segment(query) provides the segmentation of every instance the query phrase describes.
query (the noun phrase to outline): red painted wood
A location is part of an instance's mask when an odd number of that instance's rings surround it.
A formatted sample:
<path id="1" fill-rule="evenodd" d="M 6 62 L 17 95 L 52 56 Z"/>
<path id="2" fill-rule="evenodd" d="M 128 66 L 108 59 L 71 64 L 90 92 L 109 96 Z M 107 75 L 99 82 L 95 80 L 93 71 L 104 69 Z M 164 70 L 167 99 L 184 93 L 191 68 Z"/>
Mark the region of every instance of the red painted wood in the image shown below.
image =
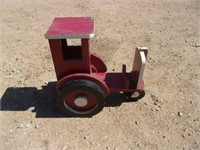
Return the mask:
<path id="1" fill-rule="evenodd" d="M 69 18 L 55 18 L 52 24 L 46 34 L 46 38 L 49 39 L 49 43 L 51 51 L 55 69 L 56 74 L 58 82 L 56 87 L 58 91 L 68 82 L 72 80 L 78 80 L 83 79 L 87 80 L 92 81 L 101 86 L 106 96 L 108 96 L 110 92 L 133 92 L 137 91 L 139 92 L 143 90 L 144 86 L 144 82 L 143 80 L 140 86 L 140 89 L 137 89 L 139 71 L 141 67 L 137 67 L 137 62 L 141 63 L 139 58 L 140 58 L 138 51 L 135 56 L 136 61 L 135 66 L 136 64 L 136 69 L 129 73 L 126 73 L 126 68 L 124 64 L 122 73 L 106 73 L 107 69 L 105 64 L 102 59 L 95 54 L 90 54 L 89 47 L 89 39 L 92 35 L 94 31 L 94 22 L 92 18 L 86 17 L 71 17 Z M 68 46 L 67 43 L 66 38 L 80 38 L 81 42 L 81 46 Z M 145 56 L 147 56 L 147 52 L 145 52 Z"/>
<path id="2" fill-rule="evenodd" d="M 82 47 L 80 47 L 82 54 L 82 59 L 80 60 L 66 60 L 64 59 L 63 50 L 61 42 L 61 39 L 49 39 L 49 43 L 51 51 L 54 64 L 56 75 L 58 80 L 59 80 L 65 76 L 71 74 L 80 72 L 85 73 L 90 73 L 90 56 L 87 42 L 89 41 L 86 39 L 82 40 Z M 66 51 L 69 49 L 63 49 Z"/>
<path id="3" fill-rule="evenodd" d="M 90 73 L 91 71 L 91 58 L 89 50 L 89 39 L 81 39 L 82 48 L 82 52 L 83 62 L 81 63 L 84 63 L 84 69 L 83 67 L 84 71 L 85 72 Z"/>
<path id="4" fill-rule="evenodd" d="M 55 18 L 53 21 L 53 22 L 46 33 L 45 36 L 47 39 L 53 39 L 70 38 L 90 38 L 94 32 L 94 20 L 89 17 L 66 17 L 64 18 Z"/>
<path id="5" fill-rule="evenodd" d="M 95 70 L 97 71 L 95 72 L 106 72 L 107 70 L 107 68 L 104 62 L 97 54 L 93 53 L 92 55 L 91 53 L 91 63 L 94 69 Z"/>
<path id="6" fill-rule="evenodd" d="M 56 89 L 57 87 L 57 91 L 60 91 L 65 84 L 66 83 L 72 80 L 78 80 L 82 79 L 91 81 L 96 83 L 100 86 L 101 86 L 104 91 L 105 95 L 108 96 L 110 92 L 133 92 L 138 91 L 138 92 L 142 91 L 144 87 L 144 83 L 142 82 L 141 86 L 141 90 L 136 89 L 137 83 L 137 81 L 131 79 L 136 75 L 136 72 L 131 72 L 133 73 L 127 73 L 125 74 L 127 79 L 129 79 L 130 82 L 129 87 L 125 87 L 127 86 L 123 79 L 122 74 L 123 73 L 93 73 L 89 74 L 79 73 L 71 74 L 67 76 L 66 76 L 57 82 Z"/>

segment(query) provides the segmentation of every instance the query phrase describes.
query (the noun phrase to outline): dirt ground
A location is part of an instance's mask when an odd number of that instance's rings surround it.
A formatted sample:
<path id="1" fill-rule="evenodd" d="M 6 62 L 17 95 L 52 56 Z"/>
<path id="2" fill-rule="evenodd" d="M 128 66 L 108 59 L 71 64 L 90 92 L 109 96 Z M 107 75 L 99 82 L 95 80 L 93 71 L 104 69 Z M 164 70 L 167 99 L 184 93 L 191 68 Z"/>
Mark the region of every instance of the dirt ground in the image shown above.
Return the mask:
<path id="1" fill-rule="evenodd" d="M 1 0 L 1 30 L 0 73 L 1 81 L 0 92 L 1 100 L 0 123 L 0 149 L 5 150 L 22 150 L 27 149 L 36 150 L 71 150 L 109 149 L 114 150 L 139 149 L 183 149 L 187 150 L 191 149 L 200 149 L 200 44 L 200 0 L 126 0 L 122 1 L 118 0 L 75 0 L 47 0 L 43 1 L 35 0 Z M 95 19 L 95 35 L 90 44 L 92 51 L 98 53 L 105 61 L 108 67 L 108 71 L 112 71 L 117 72 L 121 71 L 122 64 L 127 64 L 127 70 L 131 70 L 135 47 L 138 46 L 145 46 L 149 48 L 148 63 L 145 72 L 145 97 L 136 102 L 125 102 L 123 97 L 119 94 L 112 94 L 107 100 L 114 101 L 113 105 L 108 105 L 99 113 L 91 118 L 70 118 L 66 117 L 60 112 L 56 106 L 56 102 L 55 86 L 56 78 L 48 43 L 44 36 L 54 17 L 66 17 L 68 16 L 89 16 Z"/>

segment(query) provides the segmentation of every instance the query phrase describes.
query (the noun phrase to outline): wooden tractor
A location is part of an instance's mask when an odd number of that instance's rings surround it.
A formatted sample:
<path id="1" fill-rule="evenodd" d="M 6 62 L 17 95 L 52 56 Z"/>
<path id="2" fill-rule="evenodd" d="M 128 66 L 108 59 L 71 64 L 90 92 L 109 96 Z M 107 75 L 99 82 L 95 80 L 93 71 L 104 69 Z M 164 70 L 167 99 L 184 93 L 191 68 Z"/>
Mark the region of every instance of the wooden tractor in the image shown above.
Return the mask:
<path id="1" fill-rule="evenodd" d="M 104 62 L 100 57 L 95 54 L 91 53 L 89 49 L 89 39 L 94 37 L 94 20 L 89 17 L 66 17 L 64 18 L 55 18 L 52 23 L 45 35 L 46 39 L 48 39 L 50 47 L 56 74 L 57 78 L 57 82 L 56 87 L 58 94 L 57 103 L 59 107 L 62 111 L 70 116 L 79 117 L 87 117 L 92 116 L 96 114 L 102 110 L 105 104 L 105 98 L 112 92 L 123 92 L 127 96 L 131 96 L 136 98 L 140 98 L 144 93 L 143 88 L 144 90 L 143 72 L 144 72 L 148 49 L 144 47 L 138 47 L 136 48 L 132 71 L 128 73 L 126 71 L 126 65 L 122 65 L 122 72 L 119 73 L 115 72 L 110 73 L 106 72 L 107 68 Z M 78 45 L 71 45 L 68 43 L 68 39 L 79 39 L 81 44 L 77 46 Z"/>

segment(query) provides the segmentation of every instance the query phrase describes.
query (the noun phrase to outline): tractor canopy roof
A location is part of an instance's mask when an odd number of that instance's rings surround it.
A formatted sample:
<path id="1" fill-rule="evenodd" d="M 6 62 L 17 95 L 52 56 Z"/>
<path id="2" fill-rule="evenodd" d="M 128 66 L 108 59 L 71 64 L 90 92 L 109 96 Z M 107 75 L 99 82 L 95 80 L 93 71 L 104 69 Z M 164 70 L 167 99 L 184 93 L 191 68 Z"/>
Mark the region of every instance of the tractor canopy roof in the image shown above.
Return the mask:
<path id="1" fill-rule="evenodd" d="M 46 39 L 88 39 L 94 37 L 94 21 L 92 18 L 88 17 L 66 17 L 62 18 L 55 18 L 53 21 L 53 22 L 46 33 L 45 36 Z"/>

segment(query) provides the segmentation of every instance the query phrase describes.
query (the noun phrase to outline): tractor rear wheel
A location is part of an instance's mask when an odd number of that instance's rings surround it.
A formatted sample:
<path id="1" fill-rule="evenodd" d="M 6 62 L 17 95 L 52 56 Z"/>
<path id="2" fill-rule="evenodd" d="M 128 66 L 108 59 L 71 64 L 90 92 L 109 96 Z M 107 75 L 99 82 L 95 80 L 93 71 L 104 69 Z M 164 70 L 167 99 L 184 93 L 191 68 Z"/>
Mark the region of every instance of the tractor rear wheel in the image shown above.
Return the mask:
<path id="1" fill-rule="evenodd" d="M 103 91 L 101 87 L 95 83 L 91 81 L 85 80 L 75 80 L 68 82 L 59 93 L 57 101 L 57 103 L 61 110 L 65 113 L 70 116 L 77 117 L 90 117 L 96 114 L 102 110 L 104 106 L 105 100 L 105 96 Z"/>

